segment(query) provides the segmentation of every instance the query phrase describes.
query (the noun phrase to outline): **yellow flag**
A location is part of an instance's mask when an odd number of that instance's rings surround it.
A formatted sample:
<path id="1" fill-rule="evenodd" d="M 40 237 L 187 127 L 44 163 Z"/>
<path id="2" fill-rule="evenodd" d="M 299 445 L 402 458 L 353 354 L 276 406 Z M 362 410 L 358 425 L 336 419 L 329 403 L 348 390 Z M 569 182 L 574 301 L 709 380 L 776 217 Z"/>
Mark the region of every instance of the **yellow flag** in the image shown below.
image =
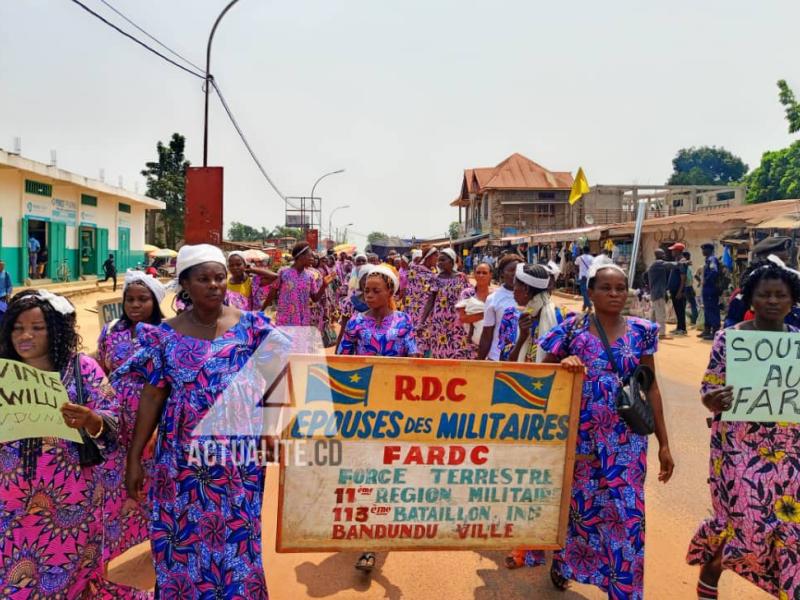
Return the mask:
<path id="1" fill-rule="evenodd" d="M 569 198 L 569 204 L 571 205 L 578 201 L 582 196 L 590 191 L 589 185 L 582 168 L 579 168 L 573 183 Z"/>

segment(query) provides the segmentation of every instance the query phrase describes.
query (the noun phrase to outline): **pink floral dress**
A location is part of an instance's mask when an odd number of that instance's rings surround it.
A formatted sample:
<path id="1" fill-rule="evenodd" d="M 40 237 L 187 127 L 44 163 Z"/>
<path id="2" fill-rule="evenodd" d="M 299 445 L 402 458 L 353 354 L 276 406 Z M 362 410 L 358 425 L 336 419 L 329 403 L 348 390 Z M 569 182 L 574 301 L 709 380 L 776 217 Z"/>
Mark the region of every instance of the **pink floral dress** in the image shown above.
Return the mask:
<path id="1" fill-rule="evenodd" d="M 77 444 L 56 438 L 40 438 L 41 447 L 27 476 L 22 460 L 25 440 L 0 443 L 0 567 L 0 597 L 4 600 L 56 600 L 149 598 L 149 594 L 113 584 L 103 579 L 104 553 L 104 501 L 106 485 L 114 487 L 121 476 L 116 463 L 90 467 L 80 467 Z M 116 422 L 118 410 L 117 400 L 97 362 L 89 357 L 81 355 L 80 362 L 84 401 L 78 402 L 72 361 L 62 376 L 71 402 L 82 403 L 112 422 Z M 113 452 L 116 443 L 107 431 L 96 440 L 102 452 Z"/>
<path id="2" fill-rule="evenodd" d="M 148 507 L 140 504 L 137 509 L 123 514 L 123 507 L 128 496 L 124 483 L 125 461 L 132 439 L 139 402 L 144 384 L 144 379 L 140 377 L 128 376 L 115 381 L 114 389 L 116 393 L 119 407 L 119 422 L 118 451 L 108 458 L 105 466 L 120 474 L 110 482 L 107 491 L 106 522 L 106 560 L 111 560 L 132 547 L 148 539 Z M 118 368 L 139 350 L 138 339 L 133 336 L 130 328 L 123 321 L 116 321 L 103 327 L 98 340 L 98 362 L 108 375 Z"/>
<path id="3" fill-rule="evenodd" d="M 246 277 L 242 283 L 235 284 L 229 279 L 227 286 L 226 297 L 226 304 L 237 309 L 245 311 L 257 310 L 254 306 L 254 297 L 255 285 L 252 277 Z"/>
<path id="4" fill-rule="evenodd" d="M 321 284 L 321 279 L 316 271 L 309 268 L 299 272 L 294 268 L 285 268 L 279 272 L 279 286 L 276 315 L 276 325 L 281 326 L 310 326 L 317 325 L 311 310 L 312 304 L 311 296 L 317 292 Z"/>
<path id="5" fill-rule="evenodd" d="M 337 353 L 344 355 L 357 355 L 407 357 L 418 353 L 414 332 L 407 314 L 399 311 L 394 311 L 380 322 L 365 313 L 357 313 L 350 318 L 345 329 Z"/>
<path id="6" fill-rule="evenodd" d="M 426 348 L 430 353 L 430 358 L 443 359 L 474 359 L 476 355 L 475 348 L 470 339 L 468 333 L 459 320 L 456 304 L 461 298 L 463 293 L 472 287 L 463 273 L 455 273 L 452 278 L 433 277 L 430 284 L 430 293 L 435 295 L 433 307 L 427 321 L 418 325 L 417 329 L 425 332 Z"/>
<path id="7" fill-rule="evenodd" d="M 713 516 L 701 523 L 690 544 L 687 559 L 688 564 L 702 565 L 711 560 L 722 546 L 722 568 L 734 571 L 760 588 L 782 600 L 800 599 L 800 425 L 790 423 L 724 422 L 717 413 L 712 423 L 711 431 L 709 483 Z M 726 383 L 726 329 L 716 334 L 701 389 L 702 395 Z M 791 332 L 799 332 L 795 327 L 789 327 Z"/>
<path id="8" fill-rule="evenodd" d="M 416 332 L 418 345 L 420 352 L 425 353 L 427 349 L 427 330 L 419 329 L 419 322 L 424 312 L 431 290 L 432 280 L 436 278 L 435 273 L 422 264 L 412 264 L 409 268 L 408 272 L 406 292 L 404 299 L 404 310 L 408 315 Z"/>

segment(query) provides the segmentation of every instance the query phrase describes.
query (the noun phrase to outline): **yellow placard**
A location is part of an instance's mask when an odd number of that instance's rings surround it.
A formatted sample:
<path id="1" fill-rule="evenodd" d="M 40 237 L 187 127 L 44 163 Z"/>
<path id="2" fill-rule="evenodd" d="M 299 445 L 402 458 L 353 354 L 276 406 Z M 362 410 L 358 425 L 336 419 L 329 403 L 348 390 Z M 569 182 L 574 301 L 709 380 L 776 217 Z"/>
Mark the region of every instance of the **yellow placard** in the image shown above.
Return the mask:
<path id="1" fill-rule="evenodd" d="M 370 357 L 296 356 L 290 360 L 291 421 L 284 430 L 277 548 L 279 552 L 337 551 L 341 550 L 506 549 L 521 545 L 550 550 L 562 546 L 569 502 L 582 375 L 569 373 L 558 365 Z"/>
<path id="2" fill-rule="evenodd" d="M 82 442 L 78 431 L 68 427 L 65 423 L 60 410 L 61 406 L 69 401 L 59 373 L 40 370 L 16 361 L 0 359 L 0 443 L 27 438 L 48 437 L 60 438 L 75 442 Z"/>

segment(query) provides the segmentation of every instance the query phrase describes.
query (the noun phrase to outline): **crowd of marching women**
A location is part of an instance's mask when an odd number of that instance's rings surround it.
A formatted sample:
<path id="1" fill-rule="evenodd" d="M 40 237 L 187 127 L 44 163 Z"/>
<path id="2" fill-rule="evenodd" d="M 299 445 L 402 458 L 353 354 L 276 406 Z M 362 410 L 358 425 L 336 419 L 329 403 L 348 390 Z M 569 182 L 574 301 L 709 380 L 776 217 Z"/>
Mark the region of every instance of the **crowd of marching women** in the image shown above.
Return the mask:
<path id="1" fill-rule="evenodd" d="M 288 326 L 316 327 L 324 344 L 345 355 L 556 363 L 584 375 L 566 544 L 550 560 L 549 575 L 554 587 L 563 591 L 571 580 L 597 586 L 614 599 L 642 598 L 645 548 L 645 484 L 649 435 L 635 433 L 617 413 L 617 392 L 640 364 L 654 370 L 660 327 L 650 321 L 623 315 L 629 288 L 626 273 L 603 255 L 587 267 L 586 291 L 593 311 L 568 315 L 550 296 L 559 273 L 556 264 L 527 264 L 519 255 L 507 254 L 493 264 L 475 264 L 472 279 L 463 275 L 454 250 L 423 247 L 405 255 L 319 255 L 305 242 L 293 247 L 290 264 L 278 269 L 249 264 L 243 255 L 207 245 L 185 246 L 178 253 L 175 316 L 167 319 L 161 311 L 168 291 L 155 277 L 129 270 L 124 281 L 122 317 L 103 327 L 94 357 L 80 352 L 75 309 L 69 300 L 46 291 L 25 290 L 12 297 L 0 329 L 0 357 L 59 373 L 70 400 L 62 409 L 64 422 L 85 437 L 83 446 L 52 437 L 0 442 L 0 597 L 12 599 L 148 598 L 153 594 L 109 582 L 105 576 L 108 562 L 134 545 L 150 540 L 158 599 L 238 598 L 261 599 L 269 597 L 262 561 L 261 510 L 265 479 L 264 466 L 188 457 L 195 429 L 266 340 L 292 336 Z M 800 599 L 800 425 L 722 421 L 719 414 L 731 406 L 733 389 L 726 385 L 725 341 L 727 329 L 716 333 L 700 399 L 712 414 L 710 472 L 711 516 L 699 526 L 688 547 L 688 563 L 700 566 L 697 594 L 700 599 L 716 598 L 720 573 L 730 569 L 779 599 Z M 752 318 L 732 326 L 739 330 L 798 331 L 783 321 L 800 299 L 800 277 L 777 260 L 752 265 L 740 292 Z M 658 460 L 658 480 L 668 482 L 674 468 L 657 380 L 649 390 Z M 509 548 L 508 569 L 546 564 L 543 551 Z M 372 553 L 363 554 L 356 567 L 368 571 L 376 560 Z"/>

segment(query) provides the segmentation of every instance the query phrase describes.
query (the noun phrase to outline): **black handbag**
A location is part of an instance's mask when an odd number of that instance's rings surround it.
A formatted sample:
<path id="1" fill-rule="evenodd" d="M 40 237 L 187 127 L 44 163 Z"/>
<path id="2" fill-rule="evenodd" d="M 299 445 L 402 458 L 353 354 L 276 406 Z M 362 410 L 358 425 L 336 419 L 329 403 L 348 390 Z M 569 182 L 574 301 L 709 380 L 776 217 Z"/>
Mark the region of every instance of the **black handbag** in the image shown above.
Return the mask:
<path id="1" fill-rule="evenodd" d="M 655 420 L 653 410 L 648 398 L 647 394 L 655 379 L 654 371 L 645 365 L 638 365 L 629 378 L 623 379 L 621 372 L 612 352 L 607 336 L 598 319 L 593 314 L 592 318 L 613 370 L 621 380 L 622 386 L 618 389 L 615 400 L 617 411 L 620 417 L 635 434 L 642 435 L 649 435 L 655 432 Z"/>
<path id="2" fill-rule="evenodd" d="M 79 455 L 79 462 L 82 467 L 93 467 L 102 464 L 105 460 L 105 458 L 94 440 L 83 427 L 78 430 L 83 443 L 77 444 Z M 77 404 L 84 405 L 85 401 L 83 390 L 83 385 L 80 367 L 80 354 L 76 354 L 73 363 L 73 375 L 75 379 L 76 388 Z"/>

